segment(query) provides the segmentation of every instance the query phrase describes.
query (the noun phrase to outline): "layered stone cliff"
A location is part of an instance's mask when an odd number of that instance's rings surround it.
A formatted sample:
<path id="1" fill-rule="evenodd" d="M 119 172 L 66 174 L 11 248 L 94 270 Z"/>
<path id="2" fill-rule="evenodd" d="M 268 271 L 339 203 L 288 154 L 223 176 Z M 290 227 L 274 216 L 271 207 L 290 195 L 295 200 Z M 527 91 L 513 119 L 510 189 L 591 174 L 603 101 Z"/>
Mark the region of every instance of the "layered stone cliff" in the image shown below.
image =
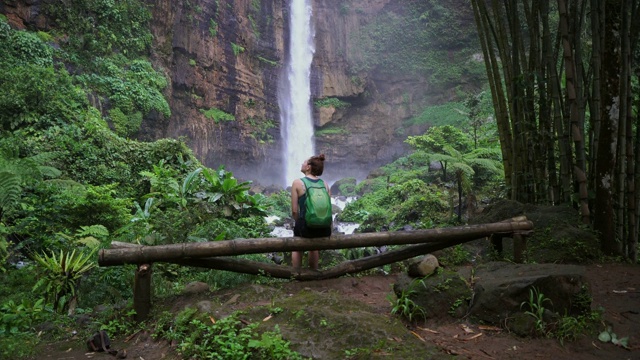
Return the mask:
<path id="1" fill-rule="evenodd" d="M 283 185 L 278 92 L 278 83 L 285 64 L 288 42 L 288 5 L 291 0 L 193 0 L 189 1 L 145 0 L 152 12 L 152 33 L 154 37 L 151 57 L 156 68 L 165 73 L 170 82 L 165 92 L 172 111 L 171 117 L 151 116 L 144 119 L 140 139 L 151 140 L 163 137 L 185 137 L 189 145 L 206 165 L 214 168 L 223 165 L 239 177 L 265 184 Z M 313 9 L 316 49 L 311 71 L 311 100 L 336 98 L 350 105 L 344 108 L 314 107 L 314 122 L 317 130 L 316 151 L 327 155 L 326 174 L 330 180 L 351 176 L 363 178 L 367 172 L 379 165 L 393 160 L 409 150 L 403 142 L 407 135 L 422 133 L 424 128 L 400 129 L 403 121 L 413 116 L 427 104 L 437 103 L 450 96 L 443 89 L 432 86 L 427 79 L 417 76 L 392 76 L 382 71 L 359 72 L 351 69 L 347 60 L 352 50 L 352 34 L 373 18 L 408 0 L 355 0 L 339 4 L 333 0 L 313 0 Z M 29 22 L 43 27 L 46 22 L 38 13 L 39 1 L 6 1 L 5 11 L 14 24 Z M 339 131 L 321 131 L 334 128 Z"/>

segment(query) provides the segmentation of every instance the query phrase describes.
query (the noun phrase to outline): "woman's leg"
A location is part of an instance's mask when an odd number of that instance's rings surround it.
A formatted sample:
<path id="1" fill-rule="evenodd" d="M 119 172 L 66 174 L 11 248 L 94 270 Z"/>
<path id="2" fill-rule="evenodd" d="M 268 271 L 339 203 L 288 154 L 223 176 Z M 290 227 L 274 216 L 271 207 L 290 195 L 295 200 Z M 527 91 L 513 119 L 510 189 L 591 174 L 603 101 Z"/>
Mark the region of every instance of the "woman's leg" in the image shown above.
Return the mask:
<path id="1" fill-rule="evenodd" d="M 299 251 L 296 251 L 292 252 L 292 266 L 293 266 L 295 270 L 299 272 L 301 268 L 302 263 L 301 265 L 302 257 L 303 253 Z"/>
<path id="2" fill-rule="evenodd" d="M 308 257 L 309 267 L 314 270 L 318 270 L 319 256 L 319 251 L 315 250 L 316 251 L 309 251 Z"/>

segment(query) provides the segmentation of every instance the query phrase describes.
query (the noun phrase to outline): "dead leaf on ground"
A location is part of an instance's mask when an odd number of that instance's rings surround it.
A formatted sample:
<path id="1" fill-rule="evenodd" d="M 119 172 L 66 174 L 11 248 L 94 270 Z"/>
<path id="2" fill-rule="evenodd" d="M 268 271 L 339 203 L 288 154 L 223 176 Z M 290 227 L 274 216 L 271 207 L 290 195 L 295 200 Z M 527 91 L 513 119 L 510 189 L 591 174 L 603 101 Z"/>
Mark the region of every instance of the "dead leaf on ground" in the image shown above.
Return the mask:
<path id="1" fill-rule="evenodd" d="M 481 330 L 490 331 L 502 331 L 503 329 L 499 327 L 493 326 L 492 326 L 481 325 L 477 327 Z"/>
<path id="2" fill-rule="evenodd" d="M 465 324 L 460 324 L 461 328 L 466 332 L 464 333 L 474 333 L 474 331 L 469 327 Z"/>
<path id="3" fill-rule="evenodd" d="M 435 334 L 439 334 L 439 332 L 428 328 L 424 328 L 417 326 L 418 329 L 429 332 Z"/>
<path id="4" fill-rule="evenodd" d="M 413 331 L 409 331 L 420 340 L 423 342 L 426 342 L 425 339 L 415 332 Z"/>
<path id="5" fill-rule="evenodd" d="M 469 341 L 477 338 L 483 335 L 483 333 L 479 333 L 477 334 L 472 336 L 468 338 L 464 338 L 461 340 L 468 341 Z"/>

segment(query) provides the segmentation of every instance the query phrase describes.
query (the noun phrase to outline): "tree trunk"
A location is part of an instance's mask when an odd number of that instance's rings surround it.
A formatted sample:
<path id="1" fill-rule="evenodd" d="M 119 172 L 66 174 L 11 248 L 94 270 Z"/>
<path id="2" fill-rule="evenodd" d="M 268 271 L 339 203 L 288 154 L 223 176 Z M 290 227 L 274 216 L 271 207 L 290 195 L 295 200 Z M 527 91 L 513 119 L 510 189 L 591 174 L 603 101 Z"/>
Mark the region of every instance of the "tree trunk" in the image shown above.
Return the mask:
<path id="1" fill-rule="evenodd" d="M 513 159 L 512 138 L 506 101 L 504 95 L 503 85 L 498 58 L 495 53 L 495 47 L 491 39 L 496 37 L 493 33 L 493 26 L 484 1 L 472 0 L 473 9 L 479 37 L 492 96 L 502 155 L 505 177 L 505 182 L 508 188 L 513 188 Z"/>
<path id="2" fill-rule="evenodd" d="M 566 85 L 566 97 L 569 108 L 569 112 L 571 135 L 574 145 L 575 163 L 574 167 L 575 181 L 578 182 L 578 189 L 581 216 L 583 224 L 590 224 L 588 201 L 587 180 L 585 172 L 583 130 L 581 126 L 578 102 L 578 97 L 576 64 L 574 56 L 574 47 L 571 46 L 573 38 L 570 33 L 568 9 L 565 0 L 558 0 L 558 8 L 560 15 L 560 30 L 562 38 Z"/>
<path id="3" fill-rule="evenodd" d="M 468 241 L 488 236 L 494 233 L 524 231 L 534 229 L 531 220 L 495 223 L 423 230 L 356 234 L 348 235 L 335 235 L 328 237 L 312 239 L 296 237 L 276 238 L 238 239 L 233 240 L 209 242 L 175 244 L 154 246 L 142 246 L 138 248 L 106 249 L 100 250 L 98 262 L 100 266 L 114 266 L 128 264 L 145 264 L 160 261 L 170 261 L 188 258 L 204 258 L 208 257 L 273 252 L 301 251 L 351 248 L 372 246 L 451 242 Z"/>
<path id="4" fill-rule="evenodd" d="M 597 153 L 595 175 L 595 192 L 594 229 L 600 234 L 601 246 L 604 253 L 610 255 L 620 255 L 621 251 L 615 231 L 613 204 L 615 174 L 617 156 L 616 155 L 619 111 L 620 81 L 619 76 L 621 69 L 619 54 L 620 50 L 619 44 L 620 16 L 621 11 L 619 1 L 611 0 L 605 0 L 606 15 L 605 19 L 601 79 L 602 83 L 601 90 L 602 99 L 601 116 L 601 123 L 599 131 L 600 140 Z"/>

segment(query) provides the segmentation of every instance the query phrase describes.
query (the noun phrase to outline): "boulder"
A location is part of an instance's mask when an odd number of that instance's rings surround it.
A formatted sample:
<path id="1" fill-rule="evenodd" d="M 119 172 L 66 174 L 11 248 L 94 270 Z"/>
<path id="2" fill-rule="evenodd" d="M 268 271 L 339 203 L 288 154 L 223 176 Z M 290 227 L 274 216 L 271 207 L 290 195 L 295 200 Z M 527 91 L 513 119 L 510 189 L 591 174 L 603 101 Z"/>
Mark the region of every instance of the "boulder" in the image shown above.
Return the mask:
<path id="1" fill-rule="evenodd" d="M 393 286 L 394 292 L 398 299 L 407 298 L 411 300 L 419 310 L 414 312 L 413 317 L 416 319 L 424 319 L 441 318 L 451 316 L 458 318 L 462 317 L 466 312 L 468 303 L 471 298 L 471 290 L 468 284 L 458 273 L 450 271 L 443 270 L 425 278 L 412 278 L 406 275 L 400 275 L 396 284 Z M 406 301 L 401 301 L 401 303 L 406 303 Z"/>
<path id="2" fill-rule="evenodd" d="M 197 281 L 186 284 L 184 290 L 183 289 L 183 294 L 197 294 L 206 292 L 210 291 L 210 289 L 209 285 L 203 282 L 202 282 Z"/>
<path id="3" fill-rule="evenodd" d="M 503 325 L 516 314 L 534 310 L 530 306 L 531 302 L 537 303 L 540 295 L 543 300 L 539 302 L 545 309 L 561 315 L 580 315 L 590 310 L 590 299 L 589 285 L 585 279 L 583 266 L 573 265 L 543 264 L 514 264 L 503 262 L 494 262 L 481 265 L 475 273 L 474 297 L 469 312 L 474 319 L 496 325 Z"/>
<path id="4" fill-rule="evenodd" d="M 425 277 L 432 274 L 439 266 L 438 260 L 435 256 L 431 254 L 427 254 L 427 255 L 420 257 L 415 258 L 410 260 L 408 264 L 408 275 L 415 278 L 420 277 Z"/>
<path id="5" fill-rule="evenodd" d="M 355 189 L 357 182 L 356 178 L 350 177 L 348 178 L 344 178 L 336 181 L 331 187 L 331 194 L 334 196 L 342 195 L 343 196 L 355 196 Z"/>

